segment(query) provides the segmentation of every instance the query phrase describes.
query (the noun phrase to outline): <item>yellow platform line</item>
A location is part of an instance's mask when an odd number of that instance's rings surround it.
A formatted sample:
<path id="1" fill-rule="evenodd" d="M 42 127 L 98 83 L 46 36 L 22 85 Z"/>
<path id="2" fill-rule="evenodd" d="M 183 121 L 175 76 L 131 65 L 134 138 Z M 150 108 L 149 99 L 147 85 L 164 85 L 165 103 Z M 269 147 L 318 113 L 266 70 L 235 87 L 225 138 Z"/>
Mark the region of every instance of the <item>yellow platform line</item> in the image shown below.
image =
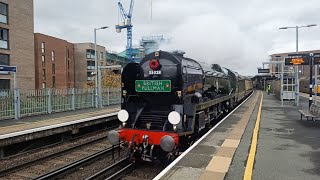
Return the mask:
<path id="1" fill-rule="evenodd" d="M 253 133 L 252 141 L 249 154 L 247 161 L 246 167 L 243 180 L 250 180 L 252 179 L 252 175 L 254 162 L 257 146 L 258 137 L 258 133 L 260 125 L 261 115 L 262 106 L 263 98 L 263 93 L 261 93 L 261 99 L 258 113 L 255 126 Z"/>

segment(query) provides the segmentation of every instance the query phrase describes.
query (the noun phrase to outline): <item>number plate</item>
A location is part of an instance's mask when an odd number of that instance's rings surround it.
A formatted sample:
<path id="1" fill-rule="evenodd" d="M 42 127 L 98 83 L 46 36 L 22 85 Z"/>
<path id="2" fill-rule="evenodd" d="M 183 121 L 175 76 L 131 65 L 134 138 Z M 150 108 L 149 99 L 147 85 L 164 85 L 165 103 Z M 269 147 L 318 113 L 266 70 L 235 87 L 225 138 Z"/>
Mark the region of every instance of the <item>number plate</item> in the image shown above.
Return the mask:
<path id="1" fill-rule="evenodd" d="M 136 92 L 171 92 L 171 80 L 136 80 L 135 83 L 135 88 Z"/>

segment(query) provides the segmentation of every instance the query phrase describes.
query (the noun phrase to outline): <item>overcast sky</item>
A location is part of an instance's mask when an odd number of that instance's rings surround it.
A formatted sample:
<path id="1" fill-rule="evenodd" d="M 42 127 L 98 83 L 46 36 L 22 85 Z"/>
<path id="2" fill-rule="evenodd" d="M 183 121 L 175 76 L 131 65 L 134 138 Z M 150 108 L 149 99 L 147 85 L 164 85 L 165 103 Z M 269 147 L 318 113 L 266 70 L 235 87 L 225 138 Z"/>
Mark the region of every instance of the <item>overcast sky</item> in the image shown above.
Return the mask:
<path id="1" fill-rule="evenodd" d="M 268 60 L 268 55 L 273 53 L 295 51 L 295 29 L 279 30 L 278 27 L 314 24 L 318 24 L 318 27 L 299 29 L 299 50 L 309 50 L 320 49 L 320 1 L 316 0 L 303 1 L 299 0 L 192 0 L 153 0 L 152 15 L 151 20 L 151 0 L 135 0 L 133 15 L 133 39 L 134 45 L 138 45 L 139 39 L 145 35 L 164 35 L 171 38 L 171 44 L 162 47 L 163 50 L 184 50 L 187 56 L 209 64 L 217 63 L 246 75 L 255 75 L 258 67 L 262 67 L 261 63 Z M 104 45 L 109 50 L 120 51 L 125 49 L 126 43 L 126 30 L 119 34 L 115 32 L 114 25 L 118 23 L 118 13 L 117 0 L 35 0 L 35 31 L 64 39 L 71 42 L 93 42 L 93 31 L 94 27 L 110 26 L 110 29 L 98 31 L 98 44 Z M 121 0 L 127 10 L 130 0 Z"/>

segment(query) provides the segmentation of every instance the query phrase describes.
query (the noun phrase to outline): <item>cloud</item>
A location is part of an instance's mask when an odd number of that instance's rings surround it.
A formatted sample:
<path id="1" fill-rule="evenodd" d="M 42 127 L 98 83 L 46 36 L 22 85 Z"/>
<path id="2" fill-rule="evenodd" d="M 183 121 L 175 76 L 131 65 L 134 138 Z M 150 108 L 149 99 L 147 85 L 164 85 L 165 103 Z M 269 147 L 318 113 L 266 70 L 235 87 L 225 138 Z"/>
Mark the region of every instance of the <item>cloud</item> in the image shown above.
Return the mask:
<path id="1" fill-rule="evenodd" d="M 187 56 L 206 63 L 211 64 L 215 63 L 230 68 L 243 74 L 254 74 L 257 68 L 251 69 L 260 63 L 263 58 L 266 58 L 266 54 L 263 47 L 254 39 L 253 39 L 245 32 L 241 31 L 240 27 L 231 19 L 221 15 L 216 14 L 214 15 L 209 14 L 207 15 L 203 15 L 192 17 L 173 30 L 171 44 L 161 47 L 166 50 L 173 50 L 177 49 L 185 51 Z"/>
<path id="2" fill-rule="evenodd" d="M 183 49 L 188 57 L 212 63 L 217 63 L 235 70 L 243 74 L 256 75 L 256 68 L 261 66 L 261 63 L 268 60 L 268 54 L 273 53 L 295 51 L 295 29 L 279 30 L 278 27 L 311 24 L 319 24 L 320 15 L 318 11 L 320 0 L 309 0 L 303 3 L 299 0 L 240 0 L 203 0 L 199 1 L 189 0 L 153 0 L 153 17 L 151 21 L 151 0 L 135 0 L 133 19 L 133 44 L 138 44 L 140 38 L 145 35 L 155 35 L 162 34 L 168 37 L 172 37 L 171 49 Z M 95 0 L 91 1 L 83 0 L 35 0 L 35 30 L 39 32 L 65 39 L 71 42 L 93 42 L 93 28 L 108 25 L 110 29 L 98 31 L 98 43 L 105 46 L 109 50 L 115 50 L 120 51 L 126 48 L 126 30 L 119 34 L 115 32 L 114 25 L 118 23 L 118 13 L 117 0 Z M 313 27 L 299 30 L 299 50 L 320 49 L 319 27 Z M 126 10 L 130 0 L 121 0 Z"/>

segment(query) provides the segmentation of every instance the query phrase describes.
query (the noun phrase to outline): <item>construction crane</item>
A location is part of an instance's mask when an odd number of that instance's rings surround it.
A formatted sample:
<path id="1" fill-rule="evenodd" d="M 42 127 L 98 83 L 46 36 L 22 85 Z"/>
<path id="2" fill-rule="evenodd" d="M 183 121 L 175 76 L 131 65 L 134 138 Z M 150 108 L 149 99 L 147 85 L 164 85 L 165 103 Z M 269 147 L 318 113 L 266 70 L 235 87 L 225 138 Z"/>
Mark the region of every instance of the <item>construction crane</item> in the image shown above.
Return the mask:
<path id="1" fill-rule="evenodd" d="M 134 0 L 131 0 L 129 11 L 128 14 L 125 10 L 121 2 L 119 0 L 118 4 L 121 15 L 122 21 L 122 23 L 115 26 L 116 30 L 117 33 L 121 33 L 122 28 L 123 29 L 127 29 L 127 49 L 126 54 L 129 60 L 129 62 L 131 62 L 133 61 L 133 57 L 132 40 L 132 27 L 133 27 L 131 19 L 132 19 L 132 15 L 134 3 Z"/>

